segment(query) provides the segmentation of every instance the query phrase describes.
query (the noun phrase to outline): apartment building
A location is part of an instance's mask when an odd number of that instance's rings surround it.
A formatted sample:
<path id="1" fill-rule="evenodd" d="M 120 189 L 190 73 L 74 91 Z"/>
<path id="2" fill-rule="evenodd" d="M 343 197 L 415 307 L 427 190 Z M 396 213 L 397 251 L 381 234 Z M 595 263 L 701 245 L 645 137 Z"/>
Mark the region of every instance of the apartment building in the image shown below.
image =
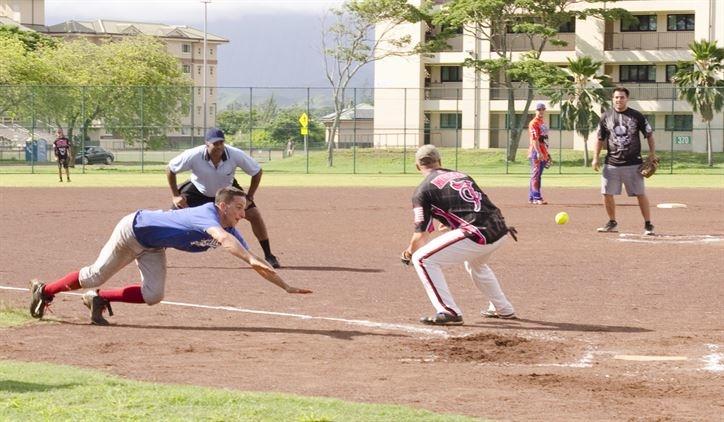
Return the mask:
<path id="1" fill-rule="evenodd" d="M 44 0 L 0 0 L 0 23 L 15 23 L 26 29 L 69 40 L 82 37 L 94 42 L 111 39 L 119 40 L 125 37 L 143 34 L 159 38 L 166 44 L 168 53 L 177 59 L 182 70 L 193 82 L 192 110 L 190 114 L 182 119 L 180 130 L 167 132 L 169 140 L 185 140 L 192 137 L 204 137 L 204 105 L 206 105 L 206 127 L 214 126 L 217 108 L 218 46 L 230 42 L 222 37 L 206 33 L 206 78 L 204 82 L 204 31 L 187 26 L 99 19 L 91 21 L 72 20 L 48 26 L 44 23 Z M 113 135 L 101 132 L 96 136 L 109 137 Z M 204 85 L 207 89 L 204 102 Z"/>
<path id="2" fill-rule="evenodd" d="M 631 92 L 630 106 L 643 112 L 656 129 L 659 148 L 703 152 L 706 147 L 706 125 L 685 101 L 677 99 L 674 85 L 670 81 L 678 60 L 691 60 L 688 44 L 696 39 L 718 40 L 719 46 L 724 46 L 724 2 L 717 0 L 627 0 L 609 4 L 629 11 L 639 19 L 636 25 L 626 25 L 620 21 L 606 21 L 594 18 L 573 21 L 560 29 L 559 38 L 568 42 L 567 46 L 547 46 L 540 57 L 544 61 L 564 66 L 569 58 L 588 56 L 603 63 L 602 72 L 610 76 L 614 83 L 626 86 Z M 375 146 L 414 146 L 430 143 L 440 146 L 458 146 L 464 148 L 503 148 L 509 142 L 507 91 L 493 79 L 462 64 L 466 58 L 492 58 L 490 42 L 477 40 L 461 30 L 459 35 L 451 40 L 449 49 L 429 56 L 388 57 L 375 63 Z M 574 133 L 560 131 L 560 116 L 557 108 L 548 104 L 547 98 L 536 94 L 533 104 L 543 101 L 548 107 L 547 119 L 551 130 L 551 144 L 557 147 L 583 149 L 583 140 Z M 396 36 L 408 34 L 416 44 L 437 29 L 420 24 L 406 24 L 397 28 Z M 724 146 L 724 116 L 718 115 L 712 123 L 714 151 L 721 151 Z M 506 34 L 508 45 L 517 57 L 530 47 L 514 34 Z M 527 91 L 514 92 L 516 112 L 523 112 Z M 528 139 L 524 133 L 519 142 L 519 147 L 527 147 Z M 606 8 L 606 2 L 585 6 Z M 444 7 L 445 1 L 437 0 L 437 7 Z M 419 6 L 419 0 L 409 2 Z"/>

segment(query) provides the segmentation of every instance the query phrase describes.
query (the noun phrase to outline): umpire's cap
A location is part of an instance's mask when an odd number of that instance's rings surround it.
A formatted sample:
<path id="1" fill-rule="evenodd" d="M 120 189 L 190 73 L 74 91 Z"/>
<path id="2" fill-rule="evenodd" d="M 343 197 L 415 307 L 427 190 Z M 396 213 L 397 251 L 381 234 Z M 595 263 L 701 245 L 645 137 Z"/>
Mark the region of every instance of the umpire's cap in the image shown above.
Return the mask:
<path id="1" fill-rule="evenodd" d="M 438 150 L 433 144 L 427 144 L 420 147 L 417 151 L 415 155 L 416 160 L 417 164 L 422 165 L 428 165 L 432 164 L 441 160 L 440 154 Z"/>
<path id="2" fill-rule="evenodd" d="M 205 142 L 208 143 L 213 143 L 219 141 L 224 141 L 225 137 L 223 131 L 217 128 L 209 128 L 206 133 L 205 138 Z"/>

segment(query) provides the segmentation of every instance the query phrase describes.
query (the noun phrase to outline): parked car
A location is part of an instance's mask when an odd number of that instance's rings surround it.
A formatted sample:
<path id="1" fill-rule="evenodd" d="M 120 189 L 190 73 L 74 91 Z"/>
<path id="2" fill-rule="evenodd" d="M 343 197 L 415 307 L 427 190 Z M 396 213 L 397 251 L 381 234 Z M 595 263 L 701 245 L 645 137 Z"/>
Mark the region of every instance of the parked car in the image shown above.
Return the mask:
<path id="1" fill-rule="evenodd" d="M 75 155 L 75 164 L 88 164 L 101 163 L 109 165 L 112 164 L 115 158 L 112 153 L 99 146 L 85 146 L 84 151 Z"/>

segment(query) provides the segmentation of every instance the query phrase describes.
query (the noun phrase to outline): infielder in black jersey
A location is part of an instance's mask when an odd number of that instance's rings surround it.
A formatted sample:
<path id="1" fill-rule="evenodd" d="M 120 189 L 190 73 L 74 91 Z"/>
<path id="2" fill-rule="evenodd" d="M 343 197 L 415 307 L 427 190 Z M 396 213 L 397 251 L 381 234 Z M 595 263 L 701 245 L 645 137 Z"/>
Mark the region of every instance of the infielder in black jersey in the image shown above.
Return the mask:
<path id="1" fill-rule="evenodd" d="M 599 156 L 604 143 L 608 146 L 601 178 L 601 189 L 605 210 L 610 220 L 603 226 L 598 228 L 598 232 L 617 232 L 616 207 L 614 196 L 621 194 L 623 184 L 629 196 L 636 196 L 641 213 L 644 220 L 644 235 L 654 235 L 654 227 L 651 222 L 649 201 L 645 191 L 644 179 L 638 168 L 642 164 L 640 132 L 646 138 L 651 159 L 656 157 L 655 144 L 653 130 L 645 117 L 638 111 L 628 107 L 629 93 L 628 89 L 624 87 L 615 87 L 613 94 L 613 109 L 609 110 L 602 114 L 597 133 L 598 141 L 594 149 L 592 164 L 593 170 L 598 171 L 600 167 Z"/>
<path id="2" fill-rule="evenodd" d="M 491 256 L 506 240 L 509 233 L 515 238 L 515 229 L 506 225 L 503 215 L 471 177 L 463 173 L 442 168 L 439 151 L 432 145 L 424 145 L 416 152 L 416 166 L 425 178 L 417 188 L 412 198 L 415 229 L 408 247 L 403 253 L 403 258 L 410 259 L 436 311 L 436 315 L 422 318 L 421 323 L 433 325 L 463 325 L 462 312 L 454 301 L 442 270 L 443 266 L 462 263 L 474 284 L 489 300 L 488 308 L 481 311 L 482 316 L 494 318 L 516 319 L 514 309 L 503 293 L 498 280 L 488 265 Z M 443 233 L 431 240 L 428 234 L 434 230 L 433 219 L 438 220 L 438 230 Z"/>

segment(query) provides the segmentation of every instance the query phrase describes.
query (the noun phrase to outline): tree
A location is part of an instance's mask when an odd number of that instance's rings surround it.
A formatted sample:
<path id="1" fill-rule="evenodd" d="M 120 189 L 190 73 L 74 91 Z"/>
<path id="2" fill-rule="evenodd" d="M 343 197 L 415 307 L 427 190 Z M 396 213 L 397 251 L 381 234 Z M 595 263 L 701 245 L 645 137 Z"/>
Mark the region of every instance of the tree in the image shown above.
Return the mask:
<path id="1" fill-rule="evenodd" d="M 420 52 L 438 51 L 445 40 L 455 35 L 455 31 L 459 28 L 479 42 L 489 42 L 493 59 L 466 59 L 463 65 L 475 68 L 489 75 L 492 81 L 505 90 L 507 96 L 510 137 L 507 154 L 507 159 L 514 162 L 521 135 L 526 132 L 527 116 L 537 88 L 545 87 L 546 74 L 537 67 L 541 64 L 540 57 L 547 44 L 566 45 L 558 36 L 559 28 L 575 20 L 590 17 L 630 19 L 630 15 L 626 10 L 615 8 L 586 8 L 585 4 L 598 3 L 593 0 L 451 0 L 439 11 L 433 14 L 432 23 L 442 29 L 431 40 L 418 46 Z M 515 89 L 526 92 L 524 109 L 519 112 L 515 106 Z M 523 40 L 529 50 L 517 60 L 513 53 L 521 49 L 512 47 L 515 40 Z"/>
<path id="2" fill-rule="evenodd" d="M 37 114 L 55 125 L 67 124 L 67 134 L 71 136 L 75 127 L 80 128 L 85 139 L 89 127 L 94 122 L 101 121 L 107 129 L 118 134 L 130 144 L 140 141 L 155 140 L 158 144 L 163 143 L 166 130 L 179 124 L 181 116 L 188 113 L 191 94 L 191 82 L 181 71 L 175 58 L 166 52 L 166 46 L 156 38 L 136 36 L 117 41 L 110 41 L 95 45 L 84 38 L 62 43 L 58 48 L 45 51 L 39 60 L 53 69 L 53 73 L 44 81 L 42 89 L 37 89 L 37 98 L 34 105 Z"/>
<path id="3" fill-rule="evenodd" d="M 0 85 L 3 89 L 0 93 L 0 115 L 8 115 L 18 118 L 31 116 L 32 108 L 27 101 L 33 94 L 32 86 L 40 84 L 51 77 L 52 69 L 44 65 L 39 59 L 40 55 L 57 47 L 58 43 L 52 38 L 33 32 L 19 30 L 17 26 L 0 25 L 0 75 Z"/>
<path id="4" fill-rule="evenodd" d="M 5 38 L 16 39 L 22 43 L 26 51 L 37 51 L 46 48 L 56 48 L 61 41 L 34 31 L 22 30 L 17 26 L 11 25 L 0 25 L 0 38 Z"/>
<path id="5" fill-rule="evenodd" d="M 724 105 L 724 79 L 721 78 L 724 71 L 724 49 L 717 46 L 716 41 L 708 41 L 703 39 L 699 42 L 694 41 L 688 45 L 694 58 L 690 61 L 685 61 L 677 63 L 677 71 L 673 78 L 679 89 L 679 97 L 686 100 L 691 106 L 694 112 L 699 113 L 707 126 L 707 133 L 706 144 L 709 166 L 713 166 L 711 123 L 715 115 L 721 112 Z"/>
<path id="6" fill-rule="evenodd" d="M 332 88 L 335 115 L 331 131 L 327 162 L 328 166 L 333 167 L 333 154 L 340 116 L 346 105 L 345 96 L 346 90 L 351 80 L 363 66 L 386 57 L 414 54 L 414 50 L 405 50 L 411 43 L 411 37 L 407 35 L 395 37 L 393 31 L 396 26 L 404 22 L 419 22 L 423 17 L 422 12 L 403 0 L 349 0 L 338 9 L 331 9 L 332 22 L 323 22 L 322 41 L 325 75 Z"/>
<path id="7" fill-rule="evenodd" d="M 564 77 L 555 85 L 556 89 L 550 93 L 551 104 L 561 104 L 561 119 L 564 129 L 574 129 L 584 140 L 584 167 L 588 166 L 589 159 L 588 138 L 590 134 L 598 126 L 600 119 L 600 115 L 597 111 L 608 107 L 608 92 L 605 88 L 611 86 L 610 78 L 605 75 L 598 74 L 602 64 L 589 57 L 585 56 L 574 60 L 568 59 L 568 67 L 563 71 Z"/>

